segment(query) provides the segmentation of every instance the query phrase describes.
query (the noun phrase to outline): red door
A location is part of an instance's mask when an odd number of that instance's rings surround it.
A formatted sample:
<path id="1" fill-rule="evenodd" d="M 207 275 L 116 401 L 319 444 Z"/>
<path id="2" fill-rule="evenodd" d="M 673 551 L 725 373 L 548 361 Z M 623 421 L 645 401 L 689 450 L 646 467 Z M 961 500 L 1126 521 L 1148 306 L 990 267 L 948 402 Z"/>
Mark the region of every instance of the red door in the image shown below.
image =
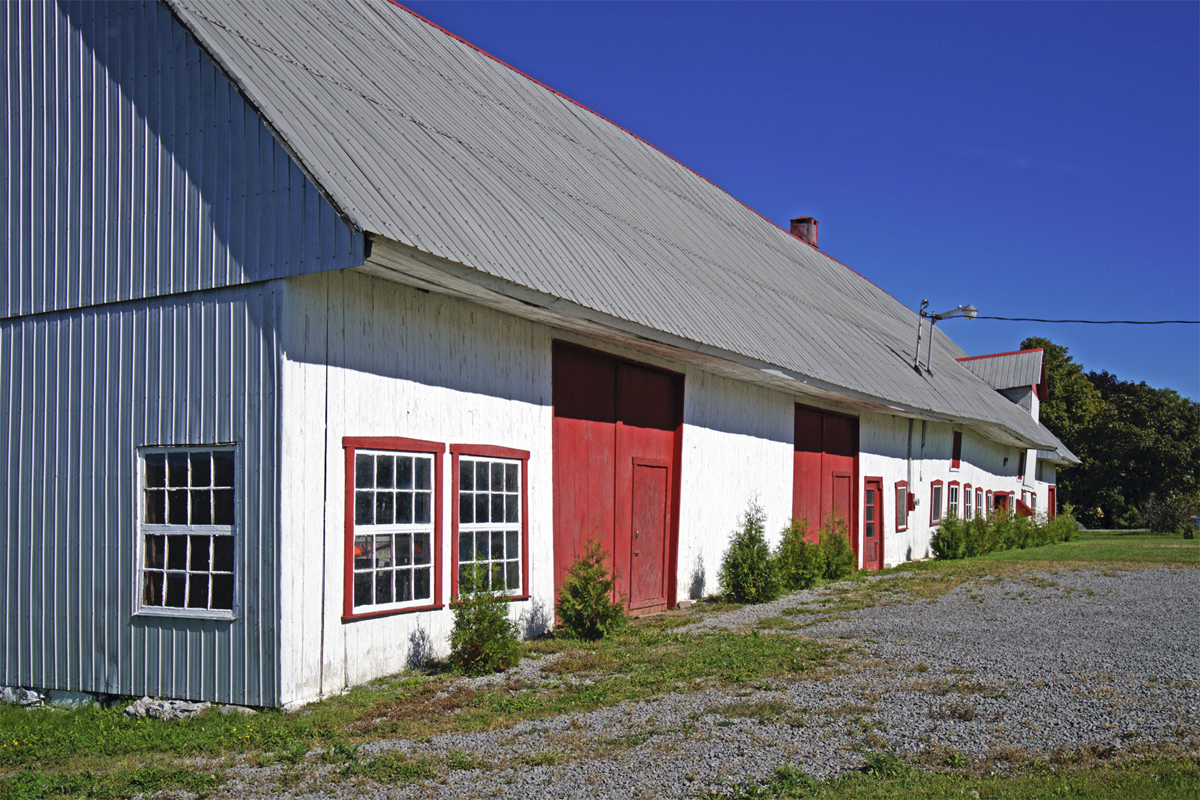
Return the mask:
<path id="1" fill-rule="evenodd" d="M 553 431 L 555 590 L 585 541 L 597 537 L 612 558 L 610 565 L 618 574 L 617 593 L 629 601 L 631 610 L 649 611 L 665 608 L 673 592 L 675 542 L 677 538 L 678 466 L 681 450 L 683 382 L 680 375 L 617 359 L 610 355 L 556 342 L 553 351 L 554 426 Z"/>
<path id="2" fill-rule="evenodd" d="M 867 478 L 864 485 L 863 522 L 863 568 L 870 570 L 881 570 L 883 565 L 883 499 L 881 479 Z"/>
<path id="3" fill-rule="evenodd" d="M 599 539 L 607 552 L 612 553 L 615 512 L 613 489 L 615 479 L 616 363 L 589 350 L 555 348 L 553 352 L 553 471 L 555 582 L 556 591 L 573 559 L 590 539 Z"/>
<path id="4" fill-rule="evenodd" d="M 814 530 L 833 516 L 846 523 L 850 540 L 857 556 L 859 551 L 858 518 L 856 512 L 856 493 L 858 441 L 858 419 L 797 404 L 795 414 L 793 517 L 807 519 Z"/>
<path id="5" fill-rule="evenodd" d="M 665 606 L 666 598 L 665 566 L 666 559 L 668 491 L 669 487 L 667 465 L 634 460 L 633 468 L 632 506 L 629 561 L 630 565 L 629 607 L 635 610 L 653 606 Z"/>
<path id="6" fill-rule="evenodd" d="M 1053 519 L 1056 514 L 1056 510 L 1057 506 L 1056 501 L 1056 485 L 1051 485 L 1048 487 L 1047 510 L 1048 519 Z"/>

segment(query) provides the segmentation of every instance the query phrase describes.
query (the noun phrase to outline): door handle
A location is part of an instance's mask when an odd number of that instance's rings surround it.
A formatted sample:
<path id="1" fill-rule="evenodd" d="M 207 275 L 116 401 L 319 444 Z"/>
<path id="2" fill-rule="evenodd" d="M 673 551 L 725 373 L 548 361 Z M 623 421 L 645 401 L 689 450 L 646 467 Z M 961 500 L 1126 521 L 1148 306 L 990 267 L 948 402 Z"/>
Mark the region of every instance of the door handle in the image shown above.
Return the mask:
<path id="1" fill-rule="evenodd" d="M 640 555 L 640 551 L 633 551 L 633 555 L 635 556 L 639 556 Z"/>

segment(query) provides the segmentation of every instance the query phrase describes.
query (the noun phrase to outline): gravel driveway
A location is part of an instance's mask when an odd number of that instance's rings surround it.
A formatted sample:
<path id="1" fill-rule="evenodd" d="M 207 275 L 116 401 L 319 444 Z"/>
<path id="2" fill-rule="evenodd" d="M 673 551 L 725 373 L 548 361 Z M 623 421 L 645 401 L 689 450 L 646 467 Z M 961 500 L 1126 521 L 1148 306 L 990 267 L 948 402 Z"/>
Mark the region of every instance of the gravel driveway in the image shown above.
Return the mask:
<path id="1" fill-rule="evenodd" d="M 680 694 L 523 724 L 503 731 L 438 736 L 423 744 L 403 740 L 372 743 L 368 752 L 392 749 L 444 759 L 456 752 L 478 759 L 484 769 L 451 769 L 444 778 L 401 787 L 340 783 L 331 776 L 293 788 L 295 797 L 530 798 L 695 797 L 736 783 L 763 778 L 784 763 L 821 777 L 860 767 L 864 749 L 933 754 L 953 764 L 986 757 L 998 763 L 1073 748 L 1123 749 L 1168 741 L 1200 753 L 1200 651 L 1197 628 L 1200 606 L 1200 571 L 1162 567 L 1149 569 L 1065 571 L 1000 580 L 969 581 L 939 598 L 863 608 L 790 633 L 852 646 L 847 662 L 819 678 L 769 682 Z M 786 609 L 813 607 L 832 595 L 827 587 L 705 618 L 700 626 L 748 629 Z M 225 797 L 280 796 L 270 770 L 241 768 L 220 795 Z M 538 664 L 527 662 L 521 667 L 536 678 Z"/>

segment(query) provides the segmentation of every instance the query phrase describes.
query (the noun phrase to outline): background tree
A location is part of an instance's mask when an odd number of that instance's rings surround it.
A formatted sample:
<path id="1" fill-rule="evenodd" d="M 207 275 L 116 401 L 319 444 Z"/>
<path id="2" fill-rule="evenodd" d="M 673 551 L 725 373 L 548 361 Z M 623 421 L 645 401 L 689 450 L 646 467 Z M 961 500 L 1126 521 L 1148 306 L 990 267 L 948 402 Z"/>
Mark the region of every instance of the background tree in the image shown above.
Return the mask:
<path id="1" fill-rule="evenodd" d="M 1143 524 L 1153 498 L 1160 504 L 1190 506 L 1200 494 L 1200 404 L 1182 397 L 1174 390 L 1153 388 L 1144 383 L 1122 381 L 1105 371 L 1088 373 L 1088 378 L 1102 398 L 1101 409 L 1081 432 L 1083 447 L 1089 457 L 1072 473 L 1073 494 L 1079 504 L 1101 509 L 1106 524 L 1131 527 Z M 1176 515 L 1183 517 L 1188 509 L 1180 508 Z"/>
<path id="2" fill-rule="evenodd" d="M 1123 381 L 1106 371 L 1084 373 L 1083 366 L 1073 362 L 1066 348 L 1038 336 L 1022 341 L 1021 349 L 1041 348 L 1044 352 L 1049 398 L 1041 407 L 1041 421 L 1082 460 L 1080 466 L 1064 470 L 1059 477 L 1058 495 L 1061 502 L 1075 505 L 1077 515 L 1087 526 L 1136 527 L 1154 515 L 1156 526 L 1165 506 L 1175 509 L 1165 520 L 1195 511 L 1200 498 L 1200 404 L 1182 397 L 1172 389 L 1156 389 L 1145 384 Z"/>
<path id="3" fill-rule="evenodd" d="M 1020 346 L 1021 350 L 1042 349 L 1047 382 L 1048 400 L 1040 405 L 1040 421 L 1078 455 L 1075 445 L 1079 442 L 1079 433 L 1090 424 L 1103 402 L 1100 394 L 1084 374 L 1082 365 L 1075 363 L 1068 353 L 1068 348 L 1041 337 L 1032 337 L 1024 340 Z"/>

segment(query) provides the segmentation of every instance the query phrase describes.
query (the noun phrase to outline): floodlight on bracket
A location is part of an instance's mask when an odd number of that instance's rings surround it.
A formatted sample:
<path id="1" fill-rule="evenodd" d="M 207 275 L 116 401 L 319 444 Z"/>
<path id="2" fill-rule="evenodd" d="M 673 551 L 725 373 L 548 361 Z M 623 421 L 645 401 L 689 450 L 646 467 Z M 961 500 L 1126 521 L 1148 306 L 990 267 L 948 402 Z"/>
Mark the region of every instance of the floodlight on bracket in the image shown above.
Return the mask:
<path id="1" fill-rule="evenodd" d="M 922 319 L 930 319 L 930 328 L 929 341 L 927 348 L 926 371 L 931 373 L 931 354 L 933 335 L 933 328 L 937 321 L 954 317 L 960 315 L 968 319 L 975 319 L 979 310 L 971 304 L 958 306 L 947 311 L 933 314 L 927 313 L 928 299 L 922 299 L 918 314 L 917 340 L 913 366 L 915 370 L 920 371 L 919 355 L 922 327 Z"/>

